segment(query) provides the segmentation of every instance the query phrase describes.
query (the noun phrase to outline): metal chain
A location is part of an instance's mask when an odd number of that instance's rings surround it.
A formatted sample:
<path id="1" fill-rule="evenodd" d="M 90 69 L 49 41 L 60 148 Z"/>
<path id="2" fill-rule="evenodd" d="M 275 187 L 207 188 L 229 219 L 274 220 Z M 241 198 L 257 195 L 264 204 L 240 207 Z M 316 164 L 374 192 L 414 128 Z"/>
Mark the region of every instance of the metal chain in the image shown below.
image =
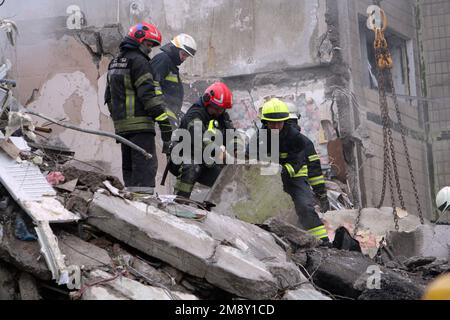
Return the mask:
<path id="1" fill-rule="evenodd" d="M 410 156 L 407 144 L 406 137 L 405 127 L 403 126 L 402 121 L 400 110 L 396 94 L 391 70 L 388 70 L 387 75 L 392 91 L 392 95 L 396 112 L 398 123 L 400 127 L 401 136 L 408 168 L 416 202 L 418 212 L 421 224 L 424 224 L 424 219 L 417 188 L 414 174 L 413 170 Z"/>
<path id="2" fill-rule="evenodd" d="M 389 111 L 386 94 L 385 71 L 378 65 L 378 70 L 377 76 L 378 78 L 379 98 L 383 129 L 384 151 L 383 181 L 382 190 L 382 196 L 378 208 L 380 208 L 384 202 L 386 187 L 386 181 L 388 181 L 391 195 L 391 201 L 393 212 L 395 226 L 395 230 L 399 231 L 398 218 L 394 190 L 392 179 L 392 175 L 393 173 L 396 184 L 398 197 L 403 209 L 405 207 L 400 182 L 396 158 L 394 142 L 392 135 L 391 120 L 389 116 Z M 376 61 L 385 61 L 385 58 L 388 54 L 387 44 L 384 40 L 384 44 L 375 48 Z"/>

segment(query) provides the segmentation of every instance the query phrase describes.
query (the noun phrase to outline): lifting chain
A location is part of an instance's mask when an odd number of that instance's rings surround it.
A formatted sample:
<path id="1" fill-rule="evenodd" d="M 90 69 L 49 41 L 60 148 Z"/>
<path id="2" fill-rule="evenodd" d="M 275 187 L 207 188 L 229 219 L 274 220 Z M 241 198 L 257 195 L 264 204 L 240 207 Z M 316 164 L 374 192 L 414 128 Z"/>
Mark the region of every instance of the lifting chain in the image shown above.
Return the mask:
<path id="1" fill-rule="evenodd" d="M 367 12 L 369 16 L 367 27 L 375 32 L 374 50 L 375 48 L 375 61 L 377 65 L 377 75 L 380 107 L 383 129 L 384 160 L 383 169 L 383 181 L 380 201 L 377 208 L 380 208 L 383 204 L 386 192 L 386 181 L 389 185 L 395 226 L 395 230 L 399 230 L 398 217 L 393 184 L 392 173 L 394 176 L 398 197 L 402 209 L 406 210 L 400 182 L 393 138 L 392 135 L 392 121 L 390 118 L 386 90 L 391 89 L 394 105 L 403 144 L 406 160 L 408 167 L 417 207 L 421 223 L 424 224 L 424 220 L 417 189 L 411 161 L 407 145 L 405 128 L 402 123 L 402 119 L 396 94 L 391 70 L 393 66 L 393 62 L 384 33 L 387 27 L 387 19 L 383 10 L 377 6 L 370 6 Z M 360 208 L 355 222 L 354 235 L 355 236 L 359 227 L 362 209 Z"/>

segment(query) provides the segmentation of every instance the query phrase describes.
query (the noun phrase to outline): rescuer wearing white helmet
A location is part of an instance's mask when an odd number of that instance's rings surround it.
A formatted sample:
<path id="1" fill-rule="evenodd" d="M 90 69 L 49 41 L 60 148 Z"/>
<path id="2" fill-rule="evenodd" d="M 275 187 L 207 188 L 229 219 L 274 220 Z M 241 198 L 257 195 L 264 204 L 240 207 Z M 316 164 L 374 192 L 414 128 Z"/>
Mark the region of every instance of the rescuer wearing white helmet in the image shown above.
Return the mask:
<path id="1" fill-rule="evenodd" d="M 161 48 L 161 53 L 157 54 L 152 60 L 151 65 L 153 72 L 153 77 L 159 84 L 163 93 L 165 102 L 169 112 L 169 116 L 173 119 L 172 124 L 178 126 L 179 121 L 182 117 L 181 110 L 183 104 L 184 92 L 183 86 L 179 72 L 179 67 L 187 58 L 195 56 L 197 49 L 197 45 L 193 37 L 187 34 L 181 33 L 173 38 L 172 40 Z"/>
<path id="2" fill-rule="evenodd" d="M 446 186 L 439 191 L 436 197 L 436 204 L 438 209 L 441 213 L 441 217 L 450 210 L 450 187 Z M 439 218 L 438 221 L 440 220 Z"/>

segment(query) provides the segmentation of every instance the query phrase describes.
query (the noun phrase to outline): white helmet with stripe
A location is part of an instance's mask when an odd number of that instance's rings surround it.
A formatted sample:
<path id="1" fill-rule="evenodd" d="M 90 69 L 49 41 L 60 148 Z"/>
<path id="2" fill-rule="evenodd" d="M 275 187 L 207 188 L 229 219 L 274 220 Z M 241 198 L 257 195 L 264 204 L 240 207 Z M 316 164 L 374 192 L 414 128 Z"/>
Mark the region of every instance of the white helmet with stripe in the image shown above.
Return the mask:
<path id="1" fill-rule="evenodd" d="M 450 187 L 448 186 L 447 186 L 443 188 L 437 193 L 436 200 L 436 204 L 438 208 L 441 212 L 444 212 L 448 210 L 450 206 Z"/>
<path id="2" fill-rule="evenodd" d="M 178 48 L 183 50 L 187 53 L 192 57 L 194 56 L 197 50 L 197 46 L 195 41 L 192 36 L 191 36 L 187 34 L 181 33 L 173 38 L 170 42 Z"/>

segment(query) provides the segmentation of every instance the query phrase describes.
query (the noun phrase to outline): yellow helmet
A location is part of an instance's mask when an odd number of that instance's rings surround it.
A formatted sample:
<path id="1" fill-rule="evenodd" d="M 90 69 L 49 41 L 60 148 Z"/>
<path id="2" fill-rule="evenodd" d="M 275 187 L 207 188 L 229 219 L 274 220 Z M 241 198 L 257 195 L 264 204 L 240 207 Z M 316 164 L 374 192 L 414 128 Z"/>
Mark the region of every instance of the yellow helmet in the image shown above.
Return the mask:
<path id="1" fill-rule="evenodd" d="M 450 274 L 446 274 L 441 276 L 440 276 L 428 285 L 425 291 L 425 293 L 423 297 L 423 300 L 450 300 Z"/>
<path id="2" fill-rule="evenodd" d="M 287 105 L 282 101 L 276 98 L 273 98 L 265 103 L 262 108 L 261 116 L 261 120 L 271 121 L 278 122 L 285 121 L 289 119 L 289 109 Z"/>

